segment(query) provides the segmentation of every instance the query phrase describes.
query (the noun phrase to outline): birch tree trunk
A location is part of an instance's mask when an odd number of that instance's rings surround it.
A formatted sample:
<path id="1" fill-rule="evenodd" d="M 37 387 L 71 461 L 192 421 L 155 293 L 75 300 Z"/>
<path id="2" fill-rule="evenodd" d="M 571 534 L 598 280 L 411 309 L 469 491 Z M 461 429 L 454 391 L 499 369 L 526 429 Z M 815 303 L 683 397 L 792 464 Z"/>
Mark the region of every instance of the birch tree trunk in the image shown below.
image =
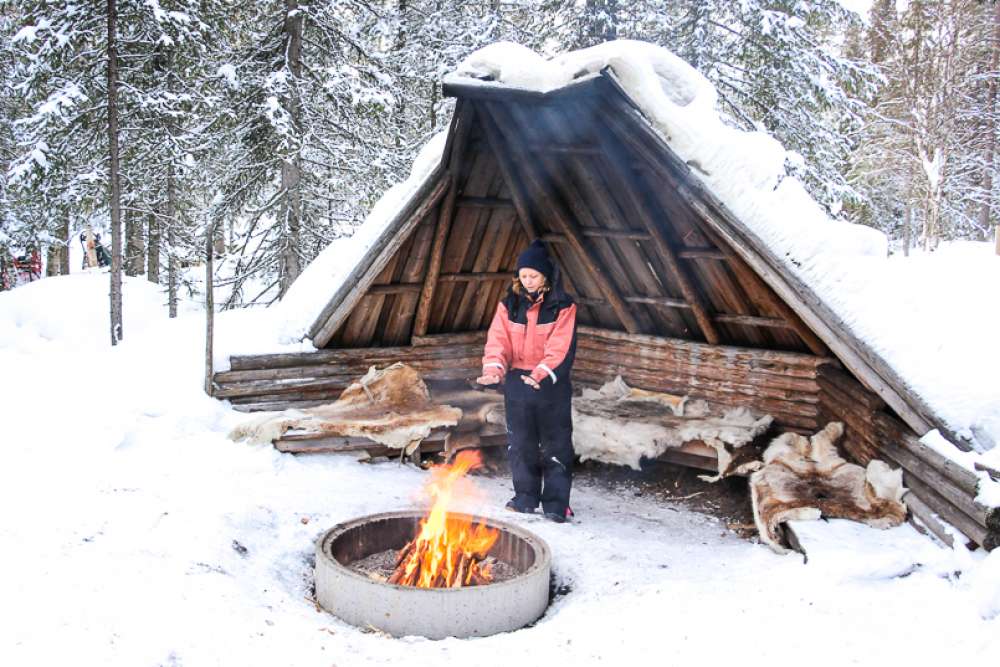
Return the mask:
<path id="1" fill-rule="evenodd" d="M 286 233 L 282 255 L 282 263 L 279 290 L 283 296 L 301 271 L 300 262 L 301 190 L 301 171 L 300 146 L 296 145 L 294 155 L 282 162 L 281 171 L 281 185 L 285 193 L 284 212 Z M 289 111 L 296 134 L 296 141 L 300 138 L 301 120 L 301 107 L 299 90 L 302 66 L 301 61 L 302 35 L 302 13 L 298 6 L 298 0 L 286 0 L 286 13 L 284 29 L 287 36 L 287 51 L 288 66 L 292 76 L 292 88 L 289 103 Z"/>
<path id="2" fill-rule="evenodd" d="M 107 27 L 108 31 L 107 54 L 107 81 L 108 132 L 110 159 L 110 183 L 111 195 L 110 208 L 112 244 L 111 252 L 110 289 L 110 325 L 111 343 L 114 347 L 123 337 L 122 314 L 122 252 L 119 167 L 117 99 L 118 72 L 116 34 L 117 13 L 116 0 L 107 0 Z"/>

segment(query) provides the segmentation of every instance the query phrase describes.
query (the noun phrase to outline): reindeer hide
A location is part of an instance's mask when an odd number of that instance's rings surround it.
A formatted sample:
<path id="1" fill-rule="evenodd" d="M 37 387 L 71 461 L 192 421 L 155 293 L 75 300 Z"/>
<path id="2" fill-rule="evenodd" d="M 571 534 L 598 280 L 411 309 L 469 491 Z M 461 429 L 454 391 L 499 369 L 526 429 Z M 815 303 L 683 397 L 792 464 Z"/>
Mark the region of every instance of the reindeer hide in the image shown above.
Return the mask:
<path id="1" fill-rule="evenodd" d="M 619 377 L 596 390 L 585 389 L 581 397 L 573 399 L 573 442 L 575 450 L 582 460 L 591 459 L 639 468 L 641 458 L 656 458 L 670 447 L 680 447 L 686 442 L 701 440 L 719 451 L 719 472 L 721 476 L 732 468 L 738 449 L 750 443 L 769 428 L 772 418 L 753 414 L 745 408 L 727 409 L 699 400 L 631 388 Z"/>
<path id="2" fill-rule="evenodd" d="M 431 402 L 428 389 L 415 369 L 402 363 L 396 363 L 380 371 L 373 366 L 365 376 L 345 389 L 337 401 L 314 408 L 267 414 L 240 425 L 229 434 L 233 440 L 247 439 L 254 442 L 269 443 L 290 429 L 294 429 L 334 436 L 364 437 L 389 447 L 412 449 L 436 427 L 456 425 L 462 416 L 462 410 L 448 405 L 437 405 Z"/>
<path id="3" fill-rule="evenodd" d="M 750 477 L 751 498 L 755 523 L 762 540 L 778 553 L 789 552 L 782 544 L 780 524 L 786 521 L 816 519 L 821 516 L 851 519 L 880 529 L 898 525 L 906 518 L 906 508 L 901 499 L 904 492 L 901 470 L 890 470 L 887 464 L 878 460 L 871 461 L 866 469 L 846 461 L 839 456 L 835 444 L 843 433 L 843 424 L 831 421 L 825 428 L 809 438 L 793 433 L 782 434 L 770 444 L 764 454 L 764 466 Z"/>

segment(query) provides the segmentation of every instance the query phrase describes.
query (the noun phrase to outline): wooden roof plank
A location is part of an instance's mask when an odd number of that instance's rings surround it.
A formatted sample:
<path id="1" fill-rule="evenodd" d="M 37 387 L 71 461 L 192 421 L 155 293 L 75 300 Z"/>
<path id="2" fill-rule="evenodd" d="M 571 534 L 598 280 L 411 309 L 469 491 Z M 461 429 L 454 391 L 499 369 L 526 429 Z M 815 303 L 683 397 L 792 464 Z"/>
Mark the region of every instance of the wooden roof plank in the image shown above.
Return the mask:
<path id="1" fill-rule="evenodd" d="M 583 237 L 589 239 L 591 248 L 614 287 L 624 294 L 649 289 L 656 289 L 654 278 L 647 273 L 627 269 L 631 261 L 636 261 L 638 255 L 633 247 L 602 236 L 589 236 L 585 230 L 598 228 L 603 222 L 615 223 L 616 219 L 602 220 L 598 208 L 608 205 L 607 194 L 602 185 L 588 179 L 590 166 L 577 156 L 561 156 L 541 155 L 536 158 L 547 181 L 565 204 Z M 543 136 L 565 137 L 565 128 L 586 124 L 568 122 L 564 108 L 546 107 L 526 116 L 515 109 L 510 109 L 512 117 L 523 131 L 526 144 L 534 144 Z M 639 306 L 630 308 L 642 331 L 653 331 L 659 323 L 653 318 L 651 309 Z"/>
<path id="2" fill-rule="evenodd" d="M 623 179 L 621 194 L 629 199 L 642 224 L 651 236 L 652 245 L 666 265 L 672 277 L 676 282 L 685 299 L 689 303 L 704 337 L 710 344 L 718 344 L 721 340 L 701 297 L 686 272 L 686 268 L 681 265 L 670 244 L 657 222 L 653 213 L 635 187 L 628 187 L 629 173 L 629 159 L 618 143 L 599 131 L 598 138 L 604 150 L 605 157 L 610 163 L 616 178 Z"/>
<path id="3" fill-rule="evenodd" d="M 419 299 L 411 335 L 421 336 L 426 334 L 433 299 L 441 264 L 446 239 L 450 230 L 455 210 L 455 204 L 458 193 L 466 143 L 471 132 L 473 117 L 468 107 L 469 103 L 459 100 L 455 112 L 457 122 L 453 130 L 455 139 L 449 157 L 449 189 L 439 214 L 431 247 L 429 264 L 425 274 L 424 283 Z"/>
<path id="4" fill-rule="evenodd" d="M 534 200 L 567 237 L 581 264 L 594 280 L 610 304 L 621 323 L 629 332 L 636 333 L 640 330 L 639 324 L 619 293 L 597 261 L 592 250 L 579 232 L 577 226 L 559 202 L 546 196 L 545 182 L 533 163 L 525 153 L 516 128 L 503 106 L 488 101 L 485 106 L 487 116 L 495 123 L 510 145 L 513 154 L 519 158 L 522 166 L 521 172 L 527 181 L 529 191 L 535 195 Z M 507 182 L 513 193 L 519 184 Z"/>
<path id="5" fill-rule="evenodd" d="M 634 217 L 626 214 L 615 195 L 616 188 L 603 174 L 603 162 L 595 156 L 567 155 L 560 159 L 577 188 L 575 192 L 566 193 L 567 201 L 579 203 L 574 210 L 579 220 L 589 223 L 579 231 L 586 237 L 604 240 L 594 244 L 600 249 L 618 279 L 624 282 L 618 286 L 623 290 L 651 296 L 671 296 L 650 263 L 641 241 L 651 241 L 648 232 L 633 229 L 627 221 Z M 550 119 L 549 126 L 555 135 L 564 141 L 569 139 L 558 131 L 563 128 L 576 128 L 575 139 L 589 142 L 594 142 L 591 114 L 592 105 L 575 104 L 559 106 L 557 119 Z M 649 331 L 658 330 L 673 336 L 685 335 L 690 332 L 691 326 L 682 314 L 660 308 L 638 308 L 648 319 Z"/>

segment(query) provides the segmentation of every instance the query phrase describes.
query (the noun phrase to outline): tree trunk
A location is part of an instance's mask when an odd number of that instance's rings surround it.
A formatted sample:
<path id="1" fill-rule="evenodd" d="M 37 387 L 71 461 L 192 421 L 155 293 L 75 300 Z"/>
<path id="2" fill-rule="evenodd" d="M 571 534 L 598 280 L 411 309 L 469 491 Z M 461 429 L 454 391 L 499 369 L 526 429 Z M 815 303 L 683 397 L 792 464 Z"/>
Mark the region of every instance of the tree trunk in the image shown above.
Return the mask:
<path id="1" fill-rule="evenodd" d="M 871 47 L 871 61 L 875 64 L 880 64 L 887 58 L 891 38 L 889 25 L 890 26 L 896 12 L 896 0 L 876 0 L 870 11 L 870 23 L 869 36 Z"/>
<path id="2" fill-rule="evenodd" d="M 208 395 L 212 395 L 212 384 L 214 368 L 213 360 L 214 328 L 214 265 L 215 243 L 217 236 L 214 216 L 208 223 L 206 231 L 205 248 L 206 271 L 205 278 L 205 302 L 206 322 L 205 357 L 205 374 L 204 383 L 205 391 Z"/>
<path id="3" fill-rule="evenodd" d="M 160 242 L 161 238 L 159 222 L 155 213 L 151 212 L 148 216 L 147 227 L 147 237 L 148 241 L 147 252 L 148 258 L 146 267 L 147 269 L 147 281 L 158 284 L 160 271 Z"/>
<path id="4" fill-rule="evenodd" d="M 912 241 L 912 227 L 913 207 L 911 202 L 908 197 L 905 205 L 904 222 L 903 239 L 904 243 L 903 247 L 904 257 L 909 257 Z"/>
<path id="5" fill-rule="evenodd" d="M 59 242 L 51 244 L 48 249 L 46 268 L 46 276 L 68 275 L 70 271 L 70 266 L 69 215 L 62 217 L 62 222 L 56 230 L 56 237 Z"/>
<path id="6" fill-rule="evenodd" d="M 404 89 L 405 82 L 402 76 L 399 80 L 396 92 L 393 111 L 395 128 L 395 144 L 398 149 L 403 145 L 403 137 L 405 133 L 405 119 L 406 103 Z M 399 21 L 394 48 L 397 57 L 402 63 L 402 52 L 406 46 L 407 40 L 407 0 L 397 0 L 397 13 Z"/>
<path id="7" fill-rule="evenodd" d="M 993 178 L 995 169 L 996 135 L 998 129 L 996 112 L 997 114 L 998 70 L 1000 66 L 1000 2 L 994 2 L 992 43 L 990 49 L 990 68 L 988 74 L 988 85 L 986 105 L 987 112 L 984 116 L 985 130 L 987 134 L 984 159 L 984 170 L 982 183 L 983 191 L 983 201 L 980 212 L 979 221 L 984 234 L 987 233 L 993 221 L 992 209 L 993 197 Z M 1000 222 L 992 224 L 995 231 L 995 253 L 1000 256 Z"/>
<path id="8" fill-rule="evenodd" d="M 59 262 L 61 251 L 59 244 L 50 244 L 47 249 L 46 258 L 46 263 L 45 276 L 48 277 L 59 275 Z"/>
<path id="9" fill-rule="evenodd" d="M 63 243 L 59 259 L 60 267 L 60 275 L 69 275 L 70 271 L 70 221 L 68 215 L 63 218 L 62 223 L 59 229 L 59 238 Z"/>
<path id="10" fill-rule="evenodd" d="M 438 81 L 431 81 L 431 90 L 429 110 L 430 114 L 429 115 L 430 128 L 432 132 L 437 128 L 437 123 L 436 106 L 438 102 Z"/>
<path id="11" fill-rule="evenodd" d="M 213 246 L 215 257 L 222 257 L 227 252 L 226 244 L 226 240 L 224 232 L 224 226 L 213 222 L 212 224 L 214 237 Z"/>
<path id="12" fill-rule="evenodd" d="M 176 248 L 177 242 L 175 211 L 176 198 L 173 165 L 168 163 L 167 172 L 167 198 L 165 219 L 167 227 L 168 292 L 168 313 L 170 318 L 175 318 L 177 314 L 178 286 L 178 264 Z"/>
<path id="13" fill-rule="evenodd" d="M 301 147 L 296 145 L 294 155 L 283 161 L 281 169 L 281 185 L 285 193 L 284 198 L 285 238 L 282 254 L 279 287 L 281 296 L 285 294 L 300 272 L 301 179 L 301 161 L 299 155 Z M 301 117 L 299 90 L 301 76 L 302 14 L 298 6 L 298 0 L 286 0 L 286 15 L 284 28 L 287 38 L 287 65 L 292 76 L 292 90 L 289 102 L 289 111 L 296 134 L 296 139 L 300 139 Z"/>
<path id="14" fill-rule="evenodd" d="M 108 112 L 108 131 L 110 158 L 110 179 L 111 199 L 110 203 L 111 233 L 112 237 L 110 283 L 110 326 L 111 342 L 113 346 L 123 339 L 122 312 L 122 276 L 121 200 L 119 174 L 118 130 L 117 105 L 117 87 L 118 83 L 116 29 L 117 15 L 116 0 L 107 0 L 107 18 L 108 40 L 107 48 Z"/>
<path id="15" fill-rule="evenodd" d="M 125 224 L 127 249 L 126 274 L 130 276 L 139 276 L 143 274 L 145 269 L 144 263 L 145 251 L 142 225 L 137 214 L 130 209 L 125 211 Z"/>

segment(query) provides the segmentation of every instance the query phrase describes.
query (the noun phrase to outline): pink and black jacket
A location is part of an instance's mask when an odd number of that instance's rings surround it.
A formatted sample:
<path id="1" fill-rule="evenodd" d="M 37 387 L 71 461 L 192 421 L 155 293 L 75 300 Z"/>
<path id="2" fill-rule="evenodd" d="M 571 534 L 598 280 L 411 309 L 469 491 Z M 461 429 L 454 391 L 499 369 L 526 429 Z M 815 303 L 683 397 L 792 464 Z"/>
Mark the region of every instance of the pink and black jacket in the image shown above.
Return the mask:
<path id="1" fill-rule="evenodd" d="M 508 397 L 541 400 L 572 396 L 570 374 L 576 347 L 576 306 L 571 297 L 559 288 L 558 283 L 556 288 L 544 294 L 543 300 L 535 302 L 510 290 L 500 302 L 489 329 L 483 360 L 483 373 L 500 375 L 505 378 Z M 540 386 L 540 390 L 531 389 L 515 376 L 529 374 Z"/>

